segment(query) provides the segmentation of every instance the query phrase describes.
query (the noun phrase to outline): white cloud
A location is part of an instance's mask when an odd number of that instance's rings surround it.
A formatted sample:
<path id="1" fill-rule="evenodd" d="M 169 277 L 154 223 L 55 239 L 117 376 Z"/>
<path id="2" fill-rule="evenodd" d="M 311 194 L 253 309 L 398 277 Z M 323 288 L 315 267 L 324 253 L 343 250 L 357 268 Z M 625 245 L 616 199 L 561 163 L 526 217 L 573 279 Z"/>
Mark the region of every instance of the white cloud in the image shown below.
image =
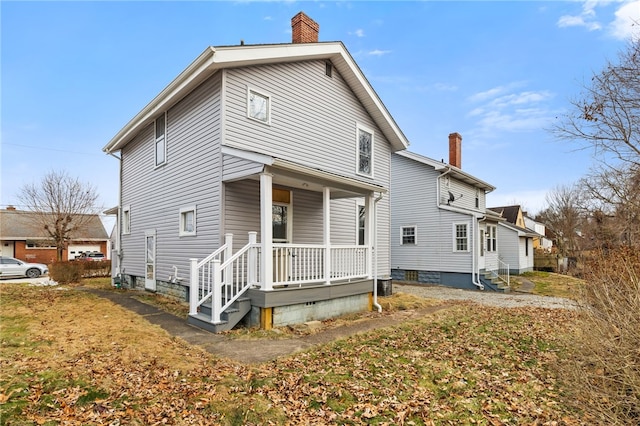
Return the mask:
<path id="1" fill-rule="evenodd" d="M 364 37 L 365 35 L 364 30 L 362 29 L 358 29 L 352 32 L 349 32 L 349 35 L 354 35 L 358 37 Z"/>
<path id="2" fill-rule="evenodd" d="M 391 50 L 383 50 L 375 49 L 373 50 L 368 52 L 369 55 L 376 56 L 382 56 L 391 53 Z"/>
<path id="3" fill-rule="evenodd" d="M 615 38 L 622 39 L 629 39 L 633 37 L 640 37 L 640 0 L 624 3 L 615 13 L 615 20 L 610 24 L 609 28 L 611 33 Z"/>
<path id="4" fill-rule="evenodd" d="M 477 104 L 466 115 L 476 119 L 474 132 L 480 135 L 488 136 L 502 131 L 515 132 L 524 132 L 539 129 L 546 126 L 553 115 L 545 103 L 555 95 L 548 90 L 534 91 L 515 91 L 525 83 L 515 82 L 509 84 L 492 88 L 486 91 L 477 93 L 469 97 L 470 103 Z"/>
<path id="5" fill-rule="evenodd" d="M 640 36 L 640 0 L 626 0 L 614 2 L 607 0 L 589 0 L 582 3 L 582 12 L 577 15 L 564 15 L 559 18 L 557 24 L 559 28 L 574 27 L 583 27 L 590 31 L 600 30 L 605 26 L 613 37 L 624 40 L 636 36 Z M 604 18 L 597 19 L 596 8 L 602 9 L 612 4 L 616 5 L 616 11 L 612 14 L 616 17 L 609 23 L 604 25 L 601 22 Z"/>

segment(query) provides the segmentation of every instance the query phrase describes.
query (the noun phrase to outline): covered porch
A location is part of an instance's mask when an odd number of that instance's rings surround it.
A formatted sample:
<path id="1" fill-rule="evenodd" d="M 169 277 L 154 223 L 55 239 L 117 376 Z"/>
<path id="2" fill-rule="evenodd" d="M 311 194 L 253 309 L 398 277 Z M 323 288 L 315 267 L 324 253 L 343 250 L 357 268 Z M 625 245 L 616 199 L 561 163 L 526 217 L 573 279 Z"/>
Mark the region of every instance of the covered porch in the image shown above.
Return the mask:
<path id="1" fill-rule="evenodd" d="M 330 299 L 366 295 L 369 308 L 371 302 L 367 296 L 374 291 L 373 282 L 375 277 L 376 201 L 385 190 L 380 186 L 263 155 L 234 149 L 225 149 L 225 184 L 225 230 L 235 231 L 226 233 L 223 244 L 205 259 L 191 259 L 190 302 L 190 316 L 200 315 L 205 305 L 211 305 L 211 324 L 222 324 L 225 320 L 225 312 L 235 308 L 241 298 L 249 298 L 252 308 L 260 309 L 260 325 L 268 329 L 274 307 L 312 304 Z"/>

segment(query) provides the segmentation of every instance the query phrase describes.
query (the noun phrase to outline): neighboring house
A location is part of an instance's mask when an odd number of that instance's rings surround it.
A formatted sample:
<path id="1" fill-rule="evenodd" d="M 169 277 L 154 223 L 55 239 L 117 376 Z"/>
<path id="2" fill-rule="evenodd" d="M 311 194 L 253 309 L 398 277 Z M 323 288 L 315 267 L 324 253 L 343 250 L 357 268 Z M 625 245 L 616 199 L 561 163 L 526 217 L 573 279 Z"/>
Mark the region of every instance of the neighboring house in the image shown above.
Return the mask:
<path id="1" fill-rule="evenodd" d="M 534 250 L 543 250 L 544 252 L 551 253 L 553 246 L 553 242 L 550 238 L 546 237 L 546 226 L 541 223 L 536 221 L 527 215 L 526 212 L 523 212 L 523 217 L 526 229 L 533 230 L 537 235 L 533 239 L 533 246 Z"/>
<path id="2" fill-rule="evenodd" d="M 498 227 L 499 254 L 502 261 L 506 263 L 511 274 L 519 274 L 534 270 L 534 253 L 533 242 L 534 238 L 538 238 L 542 236 L 530 229 L 526 228 L 525 224 L 524 213 L 519 205 L 495 207 L 489 209 L 501 215 L 506 221 L 500 223 Z"/>
<path id="3" fill-rule="evenodd" d="M 342 42 L 318 42 L 318 24 L 301 12 L 292 19 L 292 43 L 209 47 L 105 145 L 104 152 L 120 158 L 120 198 L 115 280 L 124 287 L 155 291 L 191 301 L 190 322 L 215 331 L 228 329 L 240 320 L 267 328 L 370 309 L 376 304 L 376 278 L 389 279 L 390 153 L 407 148 L 408 142 Z"/>
<path id="4" fill-rule="evenodd" d="M 48 264 L 57 260 L 57 252 L 45 230 L 40 228 L 39 223 L 35 217 L 35 213 L 27 211 L 21 211 L 10 206 L 0 211 L 0 243 L 2 256 L 14 257 L 27 262 Z M 63 252 L 63 260 L 72 260 L 83 252 L 101 252 L 108 256 L 109 238 L 99 215 L 89 215 L 86 225 L 72 235 L 72 239 Z"/>
<path id="5" fill-rule="evenodd" d="M 449 163 L 438 161 L 407 151 L 396 152 L 392 157 L 391 199 L 392 203 L 391 226 L 391 275 L 394 280 L 443 285 L 468 289 L 502 290 L 503 286 L 486 279 L 484 275 L 498 277 L 499 268 L 498 255 L 497 226 L 501 219 L 498 215 L 486 210 L 486 194 L 494 190 L 493 186 L 461 170 L 462 137 L 456 132 L 449 135 Z"/>

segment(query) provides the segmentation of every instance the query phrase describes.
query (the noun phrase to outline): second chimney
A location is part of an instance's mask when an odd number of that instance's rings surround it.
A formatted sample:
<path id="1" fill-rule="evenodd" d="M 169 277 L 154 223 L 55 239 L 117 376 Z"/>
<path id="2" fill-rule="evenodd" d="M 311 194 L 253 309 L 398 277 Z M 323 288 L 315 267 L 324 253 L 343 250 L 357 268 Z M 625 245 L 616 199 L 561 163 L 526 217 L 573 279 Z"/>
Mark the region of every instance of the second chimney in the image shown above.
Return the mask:
<path id="1" fill-rule="evenodd" d="M 300 12 L 291 19 L 292 30 L 292 43 L 318 43 L 319 28 L 319 24 L 302 12 Z"/>
<path id="2" fill-rule="evenodd" d="M 457 132 L 449 134 L 449 164 L 458 168 L 461 168 L 461 148 L 462 136 Z"/>

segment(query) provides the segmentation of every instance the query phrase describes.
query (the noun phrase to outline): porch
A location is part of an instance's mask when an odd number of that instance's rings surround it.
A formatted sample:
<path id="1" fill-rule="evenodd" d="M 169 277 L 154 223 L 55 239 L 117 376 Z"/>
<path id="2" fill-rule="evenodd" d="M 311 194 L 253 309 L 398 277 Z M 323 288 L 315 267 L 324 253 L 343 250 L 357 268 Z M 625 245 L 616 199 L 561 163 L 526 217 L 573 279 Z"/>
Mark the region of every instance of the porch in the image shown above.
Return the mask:
<path id="1" fill-rule="evenodd" d="M 202 261 L 191 259 L 190 284 L 190 323 L 203 326 L 211 331 L 221 331 L 231 329 L 253 308 L 260 309 L 260 327 L 269 329 L 273 321 L 273 308 L 303 304 L 307 306 L 323 301 L 368 295 L 363 307 L 362 298 L 353 300 L 347 303 L 357 305 L 359 311 L 370 307 L 369 295 L 372 291 L 372 279 L 371 248 L 367 246 L 331 246 L 303 244 L 272 244 L 271 255 L 264 256 L 263 245 L 256 242 L 256 232 L 250 232 L 248 244 L 236 252 L 232 252 L 233 234 L 226 234 L 224 245 Z M 271 269 L 270 279 L 264 279 L 262 263 L 270 263 Z"/>
<path id="2" fill-rule="evenodd" d="M 282 310 L 284 306 L 308 306 L 340 299 L 350 307 L 355 304 L 361 310 L 370 306 L 369 294 L 373 292 L 375 242 L 376 238 L 376 204 L 385 188 L 374 184 L 258 154 L 227 148 L 225 154 L 223 180 L 224 184 L 223 215 L 224 228 L 227 232 L 222 246 L 204 259 L 190 259 L 190 317 L 205 321 L 222 329 L 232 328 L 237 319 L 230 319 L 233 310 L 245 315 L 251 310 L 259 311 L 261 327 L 268 328 L 276 321 L 271 319 L 275 308 Z"/>

